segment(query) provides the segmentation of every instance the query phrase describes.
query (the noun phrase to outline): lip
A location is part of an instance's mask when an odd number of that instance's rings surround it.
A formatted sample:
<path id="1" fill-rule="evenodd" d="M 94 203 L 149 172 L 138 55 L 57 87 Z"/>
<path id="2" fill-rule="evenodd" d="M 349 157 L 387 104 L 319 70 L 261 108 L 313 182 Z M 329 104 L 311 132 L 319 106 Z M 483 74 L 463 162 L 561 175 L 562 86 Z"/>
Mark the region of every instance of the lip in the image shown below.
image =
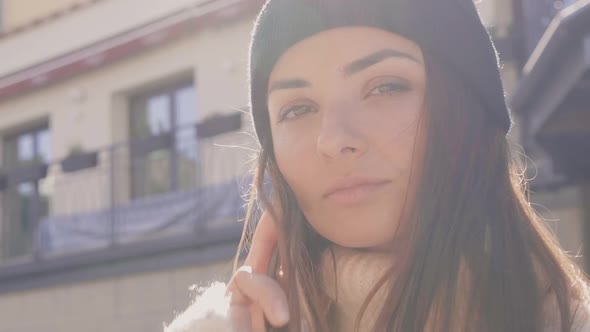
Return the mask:
<path id="1" fill-rule="evenodd" d="M 334 201 L 338 203 L 347 204 L 357 203 L 367 198 L 373 194 L 381 190 L 393 181 L 392 180 L 361 177 L 351 177 L 343 179 L 336 182 L 327 190 L 323 196 L 325 198 Z"/>

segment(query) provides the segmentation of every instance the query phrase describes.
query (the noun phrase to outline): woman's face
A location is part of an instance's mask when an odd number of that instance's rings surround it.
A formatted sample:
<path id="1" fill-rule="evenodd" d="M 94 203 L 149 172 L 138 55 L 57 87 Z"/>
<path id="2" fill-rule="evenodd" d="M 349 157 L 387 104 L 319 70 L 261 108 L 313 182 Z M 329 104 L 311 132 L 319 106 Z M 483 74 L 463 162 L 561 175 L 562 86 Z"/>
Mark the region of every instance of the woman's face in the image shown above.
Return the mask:
<path id="1" fill-rule="evenodd" d="M 411 169 L 419 167 L 423 151 L 425 132 L 420 116 L 424 106 L 426 73 L 421 50 L 417 44 L 396 34 L 370 27 L 343 27 L 322 32 L 295 44 L 279 59 L 270 76 L 268 91 L 268 102 L 274 152 L 279 169 L 296 196 L 299 204 L 308 221 L 320 235 L 341 246 L 359 248 L 386 248 L 395 242 L 395 235 L 404 204 L 412 204 Z"/>

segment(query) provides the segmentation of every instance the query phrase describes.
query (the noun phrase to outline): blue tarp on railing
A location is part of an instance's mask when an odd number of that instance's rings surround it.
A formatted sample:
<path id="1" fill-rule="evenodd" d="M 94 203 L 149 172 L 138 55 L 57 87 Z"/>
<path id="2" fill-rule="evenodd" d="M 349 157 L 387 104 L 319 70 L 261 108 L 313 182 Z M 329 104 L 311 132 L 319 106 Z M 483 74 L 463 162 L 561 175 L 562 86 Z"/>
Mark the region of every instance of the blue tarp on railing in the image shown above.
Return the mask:
<path id="1" fill-rule="evenodd" d="M 75 252 L 105 247 L 111 245 L 113 237 L 117 243 L 124 243 L 176 234 L 184 234 L 191 232 L 198 234 L 201 229 L 212 228 L 238 222 L 244 218 L 246 202 L 243 197 L 245 191 L 240 188 L 237 179 L 227 183 L 185 191 L 174 192 L 133 201 L 125 205 L 101 211 L 63 216 L 50 216 L 41 220 L 39 227 L 39 242 L 41 254 L 55 254 Z"/>

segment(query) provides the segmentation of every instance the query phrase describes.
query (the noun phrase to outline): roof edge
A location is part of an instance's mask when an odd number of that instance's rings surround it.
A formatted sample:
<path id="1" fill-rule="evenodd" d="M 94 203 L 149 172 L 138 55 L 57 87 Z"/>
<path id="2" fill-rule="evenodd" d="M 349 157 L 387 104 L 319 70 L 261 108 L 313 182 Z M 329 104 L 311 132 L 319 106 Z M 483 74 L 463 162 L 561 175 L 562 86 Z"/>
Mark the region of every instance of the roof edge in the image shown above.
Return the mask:
<path id="1" fill-rule="evenodd" d="M 262 0 L 213 0 L 147 24 L 111 37 L 96 43 L 10 74 L 0 77 L 0 99 L 11 97 L 58 82 L 111 63 L 126 57 L 162 44 L 180 36 L 187 34 L 216 23 L 239 19 L 245 15 L 259 9 L 262 5 Z"/>

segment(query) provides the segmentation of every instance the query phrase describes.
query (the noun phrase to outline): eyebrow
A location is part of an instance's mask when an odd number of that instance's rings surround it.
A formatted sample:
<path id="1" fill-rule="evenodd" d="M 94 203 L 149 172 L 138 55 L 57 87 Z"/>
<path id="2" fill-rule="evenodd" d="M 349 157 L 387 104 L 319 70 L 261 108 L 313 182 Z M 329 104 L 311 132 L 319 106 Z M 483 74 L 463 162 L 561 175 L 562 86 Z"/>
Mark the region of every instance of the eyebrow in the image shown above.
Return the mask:
<path id="1" fill-rule="evenodd" d="M 274 91 L 277 90 L 291 89 L 309 87 L 312 85 L 309 81 L 302 79 L 286 79 L 284 80 L 277 80 L 273 82 L 269 88 L 268 95 Z"/>
<path id="2" fill-rule="evenodd" d="M 421 65 L 423 65 L 419 59 L 408 53 L 393 49 L 387 48 L 375 52 L 353 61 L 344 67 L 342 71 L 345 77 L 347 77 L 364 70 L 389 58 L 399 58 L 408 59 Z M 278 80 L 272 82 L 269 88 L 267 95 L 269 95 L 274 91 L 278 90 L 293 89 L 309 87 L 312 85 L 309 81 L 299 78 Z"/>
<path id="3" fill-rule="evenodd" d="M 383 49 L 370 54 L 354 61 L 344 67 L 343 72 L 345 77 L 350 76 L 361 71 L 366 69 L 389 58 L 399 58 L 408 59 L 421 65 L 423 64 L 419 59 L 412 55 L 408 53 L 393 49 L 387 48 L 388 49 Z"/>

